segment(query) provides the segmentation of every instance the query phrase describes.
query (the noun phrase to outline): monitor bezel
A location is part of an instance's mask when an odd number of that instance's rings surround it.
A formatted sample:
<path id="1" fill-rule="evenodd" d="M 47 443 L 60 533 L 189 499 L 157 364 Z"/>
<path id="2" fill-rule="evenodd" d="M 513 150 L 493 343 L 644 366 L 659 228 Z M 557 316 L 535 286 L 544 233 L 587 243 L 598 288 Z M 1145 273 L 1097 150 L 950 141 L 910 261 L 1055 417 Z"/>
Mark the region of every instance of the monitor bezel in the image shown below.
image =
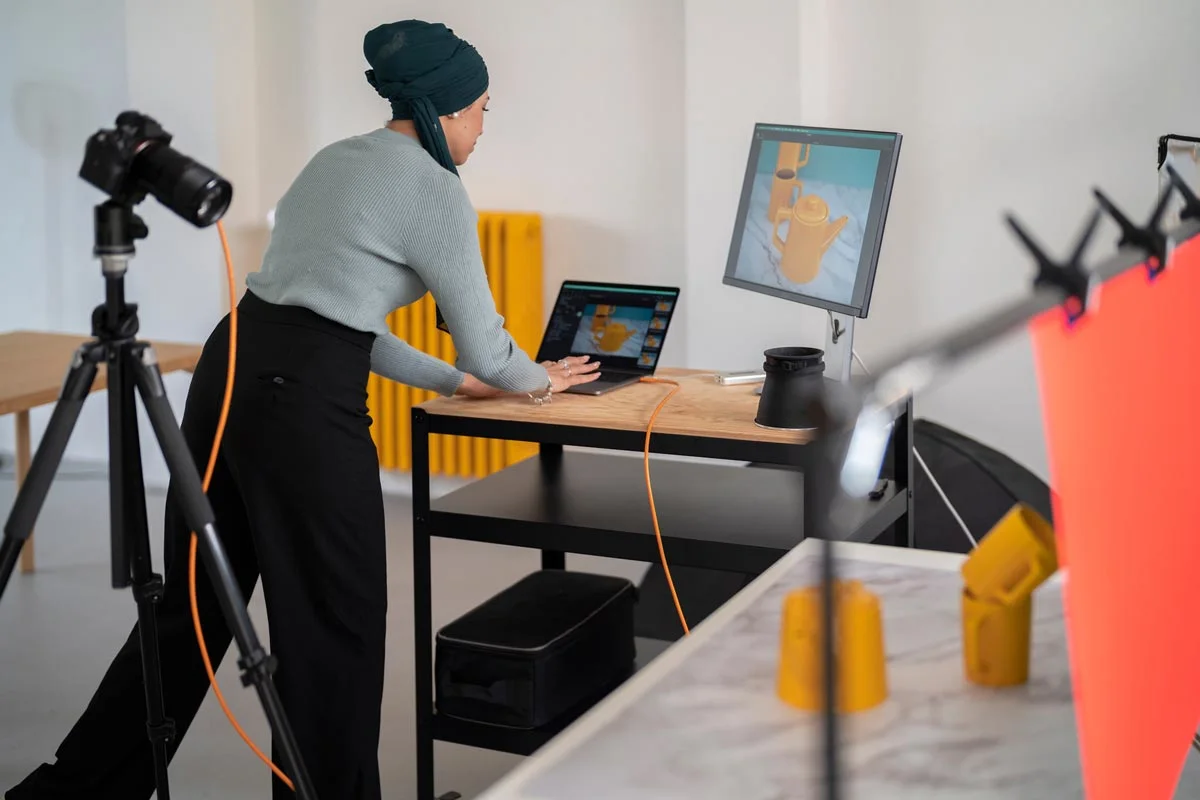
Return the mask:
<path id="1" fill-rule="evenodd" d="M 734 220 L 722 284 L 862 319 L 867 318 L 872 300 L 875 281 L 903 137 L 899 131 L 840 128 L 782 123 L 757 122 L 753 127 L 737 211 Z M 872 254 L 868 266 L 861 307 L 827 300 L 817 297 L 775 288 L 734 277 L 743 236 L 757 163 L 756 139 L 763 129 L 781 129 L 800 129 L 834 135 L 842 133 L 892 136 L 894 141 L 884 183 L 879 223 L 874 236 L 863 241 L 869 242 Z"/>

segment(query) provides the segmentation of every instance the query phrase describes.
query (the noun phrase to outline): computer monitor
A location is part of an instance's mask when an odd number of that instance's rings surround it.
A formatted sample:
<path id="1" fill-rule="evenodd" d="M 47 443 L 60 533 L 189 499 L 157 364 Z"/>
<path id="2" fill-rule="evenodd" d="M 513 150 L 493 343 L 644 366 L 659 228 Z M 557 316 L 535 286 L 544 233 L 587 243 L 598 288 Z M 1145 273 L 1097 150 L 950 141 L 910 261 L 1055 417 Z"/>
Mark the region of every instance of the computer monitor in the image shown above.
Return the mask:
<path id="1" fill-rule="evenodd" d="M 840 345 L 838 330 L 853 329 L 853 319 L 867 317 L 901 141 L 900 133 L 757 123 L 754 128 L 723 283 L 828 310 L 831 314 L 832 345 Z M 849 379 L 849 348 L 837 356 L 836 377 Z"/>

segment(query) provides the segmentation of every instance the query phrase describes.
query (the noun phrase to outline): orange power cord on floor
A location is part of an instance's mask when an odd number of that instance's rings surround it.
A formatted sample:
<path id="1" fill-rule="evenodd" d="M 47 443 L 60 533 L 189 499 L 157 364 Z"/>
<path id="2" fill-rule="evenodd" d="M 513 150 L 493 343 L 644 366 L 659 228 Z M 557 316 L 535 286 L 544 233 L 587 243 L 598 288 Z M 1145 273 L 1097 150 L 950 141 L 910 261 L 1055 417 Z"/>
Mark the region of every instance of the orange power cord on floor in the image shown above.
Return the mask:
<path id="1" fill-rule="evenodd" d="M 221 241 L 226 268 L 230 305 L 229 356 L 225 392 L 209 459 L 203 479 L 203 489 L 207 493 L 218 456 L 231 404 L 236 367 L 237 331 L 237 301 L 232 257 L 223 223 L 219 220 L 216 225 Z M 196 571 L 198 536 L 192 531 L 189 550 L 188 576 L 191 607 L 197 642 L 211 686 L 222 709 L 237 733 L 256 755 L 290 788 L 294 789 L 294 784 L 276 764 L 253 742 L 234 716 L 221 691 L 206 646 L 199 614 L 196 587 Z M 664 378 L 644 377 L 641 382 L 670 384 L 674 387 L 666 394 L 653 411 L 647 424 L 643 453 L 645 482 L 657 545 L 666 580 L 685 635 L 691 634 L 673 582 L 666 556 L 655 505 L 650 474 L 650 440 L 655 420 L 668 401 L 681 388 L 678 382 Z"/>

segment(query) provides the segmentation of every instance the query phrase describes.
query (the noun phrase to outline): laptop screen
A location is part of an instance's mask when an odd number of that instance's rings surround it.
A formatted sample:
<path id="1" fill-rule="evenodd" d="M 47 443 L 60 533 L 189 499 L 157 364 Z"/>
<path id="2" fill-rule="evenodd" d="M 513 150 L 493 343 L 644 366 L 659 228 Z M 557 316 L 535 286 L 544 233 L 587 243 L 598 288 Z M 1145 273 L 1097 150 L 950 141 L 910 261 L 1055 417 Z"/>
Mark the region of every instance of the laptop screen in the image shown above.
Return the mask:
<path id="1" fill-rule="evenodd" d="M 602 368 L 650 374 L 654 371 L 678 300 L 679 288 L 578 282 L 568 281 L 563 284 L 551 316 L 537 357 L 538 361 L 554 361 L 570 355 L 587 355 L 601 362 Z"/>

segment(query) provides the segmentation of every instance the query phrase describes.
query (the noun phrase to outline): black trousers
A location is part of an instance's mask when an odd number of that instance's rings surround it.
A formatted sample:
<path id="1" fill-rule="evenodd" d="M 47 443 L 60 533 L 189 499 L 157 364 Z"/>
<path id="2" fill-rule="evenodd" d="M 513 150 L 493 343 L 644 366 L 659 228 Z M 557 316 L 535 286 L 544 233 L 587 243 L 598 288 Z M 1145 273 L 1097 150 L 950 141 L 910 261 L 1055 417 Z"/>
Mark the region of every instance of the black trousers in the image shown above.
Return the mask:
<path id="1" fill-rule="evenodd" d="M 381 797 L 378 751 L 385 654 L 386 578 L 385 528 L 377 455 L 370 435 L 366 399 L 373 334 L 354 331 L 299 308 L 271 305 L 247 292 L 240 304 L 235 390 L 221 452 L 209 490 L 221 539 L 242 590 L 248 598 L 261 576 L 269 620 L 270 649 L 280 662 L 274 678 L 318 795 L 333 800 L 374 800 Z M 147 732 L 139 643 L 135 628 L 116 656 L 86 710 L 59 747 L 55 764 L 44 764 L 5 796 L 10 799 L 150 798 L 155 786 Z M 165 592 L 158 614 L 166 715 L 178 725 L 172 756 L 209 689 L 191 618 L 187 573 L 189 534 L 173 487 L 168 491 L 165 523 Z M 181 427 L 202 476 L 207 465 L 225 389 L 230 325 L 226 317 L 208 339 L 191 383 Z M 215 669 L 232 640 L 199 554 L 196 581 L 203 631 Z M 280 780 L 271 776 L 275 799 L 296 796 Z M 250 691 L 235 683 L 222 686 L 226 693 Z M 275 763 L 286 770 L 277 750 L 271 748 Z"/>

